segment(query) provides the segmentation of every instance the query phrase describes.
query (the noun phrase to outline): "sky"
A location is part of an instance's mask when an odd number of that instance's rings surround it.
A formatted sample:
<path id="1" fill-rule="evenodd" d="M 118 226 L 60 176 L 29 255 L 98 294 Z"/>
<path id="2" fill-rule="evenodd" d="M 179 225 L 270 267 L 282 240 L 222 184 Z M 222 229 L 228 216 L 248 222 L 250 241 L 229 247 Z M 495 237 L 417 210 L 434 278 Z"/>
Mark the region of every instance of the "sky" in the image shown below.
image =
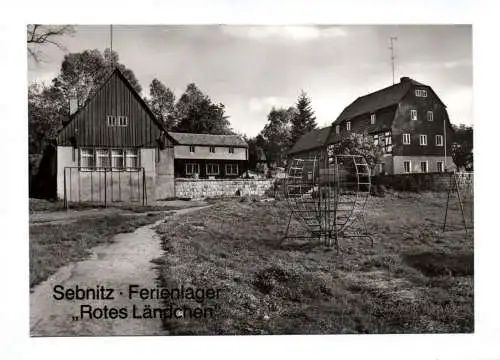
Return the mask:
<path id="1" fill-rule="evenodd" d="M 395 37 L 395 82 L 402 76 L 407 76 L 432 87 L 447 107 L 451 123 L 473 124 L 472 55 L 472 25 L 421 25 L 281 26 L 202 25 L 168 26 L 127 26 L 113 25 L 113 50 L 117 51 L 121 62 L 134 72 L 143 89 L 143 96 L 147 96 L 150 83 L 155 77 L 172 89 L 178 99 L 192 81 L 214 101 L 224 103 L 233 129 L 239 133 L 254 137 L 265 126 L 268 114 L 272 107 L 286 107 L 294 105 L 302 89 L 308 94 L 320 128 L 330 125 L 345 107 L 358 97 L 391 85 L 392 79 L 390 37 Z M 64 36 L 60 40 L 69 52 L 79 52 L 88 49 L 98 49 L 102 51 L 110 46 L 110 25 L 79 25 L 72 36 Z M 42 47 L 43 62 L 28 61 L 28 81 L 48 82 L 58 74 L 65 52 L 54 46 Z"/>

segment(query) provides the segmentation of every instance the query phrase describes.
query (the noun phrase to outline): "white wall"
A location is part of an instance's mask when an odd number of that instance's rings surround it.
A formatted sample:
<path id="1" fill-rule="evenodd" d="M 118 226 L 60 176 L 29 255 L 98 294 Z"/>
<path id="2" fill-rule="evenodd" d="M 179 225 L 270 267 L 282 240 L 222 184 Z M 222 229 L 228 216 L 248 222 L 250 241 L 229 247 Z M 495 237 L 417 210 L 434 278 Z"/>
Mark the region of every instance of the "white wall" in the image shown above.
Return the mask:
<path id="1" fill-rule="evenodd" d="M 174 157 L 177 159 L 210 159 L 233 160 L 247 160 L 247 148 L 242 148 L 234 147 L 234 153 L 229 153 L 229 147 L 215 147 L 215 153 L 211 153 L 209 150 L 210 146 L 195 146 L 195 152 L 189 152 L 189 145 L 176 145 L 174 148 Z"/>

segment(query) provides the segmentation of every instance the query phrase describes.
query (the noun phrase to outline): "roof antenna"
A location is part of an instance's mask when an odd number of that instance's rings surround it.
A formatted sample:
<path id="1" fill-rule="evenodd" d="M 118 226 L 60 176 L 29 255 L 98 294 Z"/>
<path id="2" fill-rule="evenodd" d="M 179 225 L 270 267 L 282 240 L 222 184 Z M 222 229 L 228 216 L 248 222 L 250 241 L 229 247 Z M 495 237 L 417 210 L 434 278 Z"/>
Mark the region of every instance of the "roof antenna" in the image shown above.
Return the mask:
<path id="1" fill-rule="evenodd" d="M 113 26 L 111 23 L 110 28 L 110 59 L 112 68 L 114 67 L 114 63 L 113 48 Z"/>
<path id="2" fill-rule="evenodd" d="M 395 52 L 394 41 L 397 41 L 397 37 L 395 36 L 391 36 L 390 39 L 390 44 L 389 48 L 391 51 L 391 56 L 392 74 L 392 80 L 393 86 L 395 83 L 395 57 L 396 59 Z"/>

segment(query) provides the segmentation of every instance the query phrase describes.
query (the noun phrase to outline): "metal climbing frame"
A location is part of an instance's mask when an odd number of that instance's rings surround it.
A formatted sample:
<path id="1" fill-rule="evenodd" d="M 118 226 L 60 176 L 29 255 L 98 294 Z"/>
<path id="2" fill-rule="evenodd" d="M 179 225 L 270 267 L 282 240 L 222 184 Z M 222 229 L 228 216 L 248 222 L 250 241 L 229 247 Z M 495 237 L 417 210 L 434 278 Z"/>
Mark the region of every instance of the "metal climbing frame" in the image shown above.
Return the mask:
<path id="1" fill-rule="evenodd" d="M 466 217 L 467 217 L 465 206 L 470 207 L 470 218 L 471 222 L 469 226 L 473 226 L 473 209 L 474 195 L 473 176 L 473 172 L 456 172 L 449 175 L 451 175 L 449 180 L 447 198 L 443 227 L 443 232 L 445 232 L 450 208 L 453 196 L 456 195 L 462 219 L 462 223 L 467 237 L 470 229 L 467 225 Z"/>
<path id="2" fill-rule="evenodd" d="M 289 167 L 284 187 L 284 195 L 291 211 L 285 235 L 281 240 L 296 238 L 316 238 L 327 246 L 336 246 L 338 252 L 340 251 L 339 238 L 358 237 L 365 237 L 370 239 L 373 247 L 373 238 L 367 233 L 364 208 L 370 194 L 371 184 L 370 169 L 364 157 L 360 155 L 338 155 L 328 156 L 327 151 L 323 151 L 312 159 L 293 159 Z M 290 225 L 292 217 L 296 218 L 308 231 L 309 235 L 289 235 Z M 360 220 L 363 230 L 360 232 L 348 232 L 354 222 Z"/>

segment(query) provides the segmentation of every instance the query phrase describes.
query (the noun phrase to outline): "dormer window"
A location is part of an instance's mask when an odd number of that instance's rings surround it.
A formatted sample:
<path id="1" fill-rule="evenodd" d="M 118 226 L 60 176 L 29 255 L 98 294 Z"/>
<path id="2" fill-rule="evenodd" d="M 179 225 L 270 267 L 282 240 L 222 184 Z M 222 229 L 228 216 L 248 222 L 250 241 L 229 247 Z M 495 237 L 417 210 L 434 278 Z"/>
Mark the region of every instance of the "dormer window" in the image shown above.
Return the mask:
<path id="1" fill-rule="evenodd" d="M 415 92 L 415 96 L 418 97 L 427 97 L 427 91 L 422 89 L 416 89 Z"/>
<path id="2" fill-rule="evenodd" d="M 374 125 L 376 120 L 376 114 L 372 113 L 374 114 L 371 114 L 370 119 L 371 125 Z"/>

